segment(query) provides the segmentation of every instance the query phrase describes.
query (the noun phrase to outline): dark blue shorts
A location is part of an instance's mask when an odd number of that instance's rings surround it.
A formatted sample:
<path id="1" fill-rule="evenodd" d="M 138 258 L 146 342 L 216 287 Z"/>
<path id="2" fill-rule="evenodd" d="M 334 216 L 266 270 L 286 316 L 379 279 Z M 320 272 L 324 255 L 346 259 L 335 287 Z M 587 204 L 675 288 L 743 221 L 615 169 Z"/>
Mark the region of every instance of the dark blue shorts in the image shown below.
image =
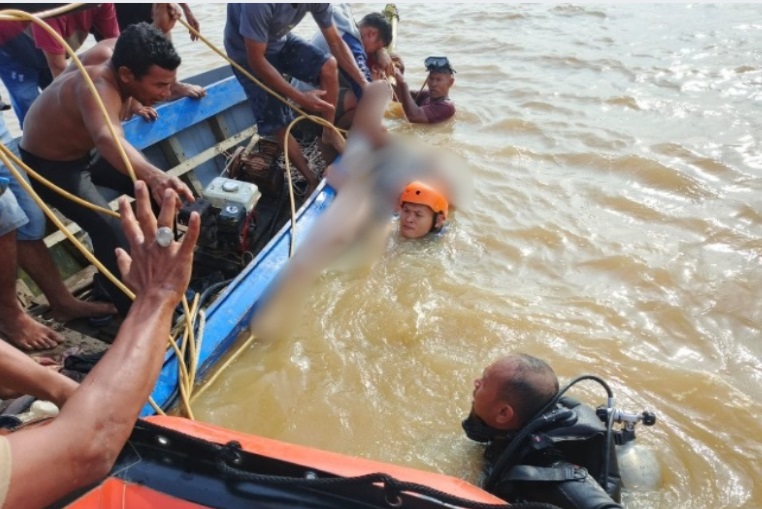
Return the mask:
<path id="1" fill-rule="evenodd" d="M 323 66 L 330 56 L 296 35 L 288 34 L 285 45 L 279 52 L 266 55 L 267 60 L 281 73 L 291 76 L 315 86 L 319 86 L 320 71 Z M 295 118 L 294 111 L 289 107 L 233 68 L 234 73 L 244 89 L 257 122 L 258 130 L 260 135 L 271 135 L 278 129 L 286 126 Z M 257 78 L 248 65 L 242 65 Z"/>

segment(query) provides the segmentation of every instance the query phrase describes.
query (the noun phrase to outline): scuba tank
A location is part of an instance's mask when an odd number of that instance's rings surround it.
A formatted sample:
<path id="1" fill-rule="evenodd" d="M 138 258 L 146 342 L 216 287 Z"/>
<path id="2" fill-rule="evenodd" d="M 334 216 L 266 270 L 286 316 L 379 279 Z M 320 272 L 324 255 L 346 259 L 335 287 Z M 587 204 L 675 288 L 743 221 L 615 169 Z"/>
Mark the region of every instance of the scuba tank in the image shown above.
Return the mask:
<path id="1" fill-rule="evenodd" d="M 645 426 L 654 426 L 657 417 L 651 412 L 645 411 L 639 414 L 630 413 L 615 409 L 613 413 L 613 422 L 623 425 L 622 429 L 615 434 L 616 448 L 616 454 L 623 486 L 628 490 L 645 491 L 656 491 L 661 485 L 661 472 L 658 460 L 652 450 L 635 443 L 635 425 L 641 423 Z M 605 420 L 607 408 L 598 407 L 597 412 L 600 419 Z"/>

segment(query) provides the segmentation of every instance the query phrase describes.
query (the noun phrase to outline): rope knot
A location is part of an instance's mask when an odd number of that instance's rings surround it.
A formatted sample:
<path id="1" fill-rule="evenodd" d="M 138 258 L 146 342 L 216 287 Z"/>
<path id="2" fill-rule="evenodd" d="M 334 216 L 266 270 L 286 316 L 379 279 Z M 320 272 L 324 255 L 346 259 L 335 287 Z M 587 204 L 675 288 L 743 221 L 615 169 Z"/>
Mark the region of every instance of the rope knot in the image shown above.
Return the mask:
<path id="1" fill-rule="evenodd" d="M 225 465 L 239 465 L 242 461 L 242 445 L 237 441 L 230 441 L 221 447 L 217 457 L 217 461 Z"/>

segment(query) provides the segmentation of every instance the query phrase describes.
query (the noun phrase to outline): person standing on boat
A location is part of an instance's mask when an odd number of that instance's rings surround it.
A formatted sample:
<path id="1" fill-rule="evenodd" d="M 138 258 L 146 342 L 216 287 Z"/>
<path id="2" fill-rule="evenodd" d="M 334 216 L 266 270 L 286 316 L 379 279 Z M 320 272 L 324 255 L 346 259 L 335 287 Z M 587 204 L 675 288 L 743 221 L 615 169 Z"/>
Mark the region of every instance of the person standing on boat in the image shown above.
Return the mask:
<path id="1" fill-rule="evenodd" d="M 114 126 L 138 179 L 146 182 L 158 203 L 167 188 L 176 191 L 181 198 L 193 202 L 194 197 L 189 187 L 176 177 L 169 175 L 153 165 L 124 139 L 120 120 L 132 96 L 148 106 L 169 97 L 171 85 L 176 81 L 176 71 L 181 61 L 171 42 L 155 27 L 142 23 L 128 28 L 118 38 L 112 57 L 103 63 L 86 67 L 106 108 L 109 118 L 104 118 L 83 77 L 79 72 L 64 73 L 45 90 L 30 108 L 19 149 L 23 161 L 47 179 L 71 193 L 102 207 L 109 208 L 108 200 L 96 186 L 101 185 L 125 194 L 131 193 L 132 187 L 127 170 L 108 128 L 107 122 Z M 42 198 L 78 224 L 89 234 L 97 257 L 111 273 L 118 274 L 114 249 L 127 246 L 118 220 L 77 204 L 35 181 L 32 185 Z M 130 299 L 104 277 L 104 285 L 120 314 L 125 315 L 130 305 Z M 90 153 L 94 148 L 100 157 L 95 161 Z"/>
<path id="2" fill-rule="evenodd" d="M 351 52 L 341 37 L 332 20 L 332 8 L 330 4 L 275 4 L 269 3 L 253 4 L 229 3 L 227 9 L 224 43 L 229 57 L 278 94 L 293 101 L 306 110 L 319 112 L 326 121 L 334 123 L 338 93 L 338 67 L 342 69 L 364 89 L 368 81 L 356 64 Z M 234 73 L 246 92 L 256 119 L 260 135 L 275 135 L 282 151 L 285 145 L 286 128 L 294 118 L 292 109 L 234 68 Z M 327 41 L 331 54 L 327 54 L 290 32 L 307 14 L 311 14 Z M 307 193 L 311 193 L 319 183 L 295 139 L 290 135 L 288 143 L 290 160 L 308 183 Z M 340 134 L 328 127 L 323 127 L 323 141 L 333 146 L 340 154 L 343 150 L 344 141 Z M 319 90 L 300 92 L 282 77 L 284 73 L 303 81 L 321 86 Z"/>
<path id="3" fill-rule="evenodd" d="M 134 186 L 136 214 L 123 196 L 118 209 L 131 253 L 118 249 L 117 258 L 123 280 L 137 295 L 113 343 L 80 386 L 67 398 L 59 415 L 44 425 L 30 426 L 0 438 L 0 508 L 36 508 L 47 507 L 72 491 L 98 481 L 108 473 L 132 431 L 140 411 L 148 398 L 162 366 L 173 313 L 189 283 L 194 249 L 199 234 L 200 218 L 196 211 L 191 214 L 188 231 L 180 242 L 159 243 L 157 232 L 159 227 L 170 227 L 173 223 L 179 198 L 173 190 L 166 187 L 162 194 L 161 209 L 158 218 L 152 213 L 148 187 L 140 180 Z"/>
<path id="4" fill-rule="evenodd" d="M 449 97 L 449 90 L 454 84 L 454 70 L 446 57 L 430 57 L 425 60 L 425 66 L 429 73 L 426 82 L 429 90 L 423 90 L 419 93 L 410 91 L 401 69 L 395 70 L 395 78 L 394 89 L 408 119 L 411 123 L 432 124 L 443 122 L 453 117 L 455 113 L 455 106 Z"/>
<path id="5" fill-rule="evenodd" d="M 504 457 L 513 450 L 512 439 L 524 437 L 524 429 L 538 412 L 553 400 L 559 391 L 559 384 L 555 373 L 546 362 L 526 354 L 514 354 L 503 357 L 487 367 L 479 378 L 474 381 L 472 408 L 468 418 L 463 421 L 464 431 L 471 440 L 488 444 L 484 452 L 487 478 L 483 487 L 491 493 L 511 503 L 524 501 L 549 503 L 564 509 L 622 509 L 618 501 L 621 486 L 614 448 L 609 449 L 611 466 L 607 476 L 608 492 L 593 478 L 594 472 L 586 469 L 600 463 L 602 447 L 595 447 L 605 438 L 605 428 L 593 409 L 585 405 L 569 406 L 574 412 L 574 421 L 552 422 L 553 408 L 539 418 L 550 422 L 518 444 L 515 455 Z M 572 458 L 564 444 L 573 444 L 576 457 Z M 563 437 L 557 443 L 552 437 Z M 594 457 L 594 461 L 588 461 L 587 457 Z M 568 408 L 559 404 L 558 409 Z"/>
<path id="6" fill-rule="evenodd" d="M 45 233 L 45 215 L 7 168 L 0 162 L 0 179 L 7 183 L 7 187 L 0 197 L 0 334 L 13 345 L 26 350 L 38 350 L 53 347 L 62 342 L 64 338 L 52 329 L 36 321 L 26 313 L 15 295 L 18 263 L 40 288 L 50 304 L 54 320 L 64 322 L 78 318 L 107 315 L 117 312 L 112 304 L 81 301 L 74 297 L 62 281 L 61 276 L 43 240 Z M 12 148 L 13 141 L 1 114 L 0 116 L 0 140 L 7 148 Z M 0 111 L 8 108 L 0 99 Z"/>

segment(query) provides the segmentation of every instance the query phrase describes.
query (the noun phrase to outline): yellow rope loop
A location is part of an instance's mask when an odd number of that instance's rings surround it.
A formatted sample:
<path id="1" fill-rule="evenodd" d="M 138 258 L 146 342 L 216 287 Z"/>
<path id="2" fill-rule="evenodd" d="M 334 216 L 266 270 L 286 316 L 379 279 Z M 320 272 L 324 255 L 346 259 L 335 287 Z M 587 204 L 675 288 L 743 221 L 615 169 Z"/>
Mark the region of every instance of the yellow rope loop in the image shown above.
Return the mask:
<path id="1" fill-rule="evenodd" d="M 110 209 L 106 209 L 72 194 L 41 176 L 27 165 L 17 156 L 11 150 L 6 150 L 6 154 L 16 165 L 27 173 L 31 177 L 52 190 L 82 206 L 103 214 L 109 215 L 116 218 L 120 217 L 119 213 Z M 13 168 L 9 168 L 17 180 L 24 180 L 20 172 Z M 37 197 L 36 193 L 32 195 L 33 198 Z"/>
<path id="2" fill-rule="evenodd" d="M 44 11 L 41 11 L 36 14 L 37 17 L 41 19 L 46 19 L 52 17 L 56 17 L 62 15 L 79 8 L 88 5 L 85 3 L 71 3 L 59 7 Z"/>
<path id="3" fill-rule="evenodd" d="M 119 217 L 118 213 L 98 206 L 73 195 L 48 181 L 29 168 L 9 149 L 0 143 L 0 162 L 7 166 L 22 187 L 33 199 L 46 215 L 66 237 L 83 255 L 94 266 L 130 299 L 135 300 L 135 294 L 130 290 L 115 276 L 88 250 L 83 246 L 39 197 L 30 185 L 12 164 L 11 160 L 37 180 L 62 195 L 82 205 L 102 213 L 108 214 L 114 217 Z M 133 182 L 136 180 L 136 175 L 114 126 L 92 80 L 76 54 L 62 37 L 46 23 L 40 17 L 51 17 L 65 13 L 86 4 L 73 4 L 45 12 L 38 16 L 16 10 L 0 10 L 0 21 L 30 21 L 40 26 L 63 47 L 77 67 L 94 98 L 105 120 L 118 152 Z M 189 400 L 193 385 L 193 380 L 188 378 L 188 369 L 174 338 L 169 336 L 169 347 L 173 348 L 178 359 L 179 373 L 178 383 L 186 415 L 193 420 L 193 416 Z M 190 316 L 186 314 L 186 335 L 193 336 L 193 324 Z M 164 415 L 163 411 L 150 396 L 149 403 L 156 413 Z M 191 349 L 195 357 L 195 341 L 191 340 Z M 187 298 L 183 296 L 183 306 L 188 309 Z M 194 370 L 198 359 L 193 358 L 192 362 Z"/>
<path id="4" fill-rule="evenodd" d="M 284 144 L 284 155 L 286 179 L 289 184 L 288 188 L 289 192 L 291 212 L 291 239 L 289 249 L 289 257 L 292 256 L 295 248 L 296 234 L 296 214 L 295 201 L 293 189 L 293 184 L 291 180 L 291 174 L 290 161 L 288 153 L 288 145 L 291 130 L 295 124 L 303 120 L 308 119 L 314 121 L 319 118 L 325 125 L 329 126 L 341 134 L 340 130 L 328 122 L 321 118 L 310 115 L 302 115 L 291 121 L 286 130 Z"/>

